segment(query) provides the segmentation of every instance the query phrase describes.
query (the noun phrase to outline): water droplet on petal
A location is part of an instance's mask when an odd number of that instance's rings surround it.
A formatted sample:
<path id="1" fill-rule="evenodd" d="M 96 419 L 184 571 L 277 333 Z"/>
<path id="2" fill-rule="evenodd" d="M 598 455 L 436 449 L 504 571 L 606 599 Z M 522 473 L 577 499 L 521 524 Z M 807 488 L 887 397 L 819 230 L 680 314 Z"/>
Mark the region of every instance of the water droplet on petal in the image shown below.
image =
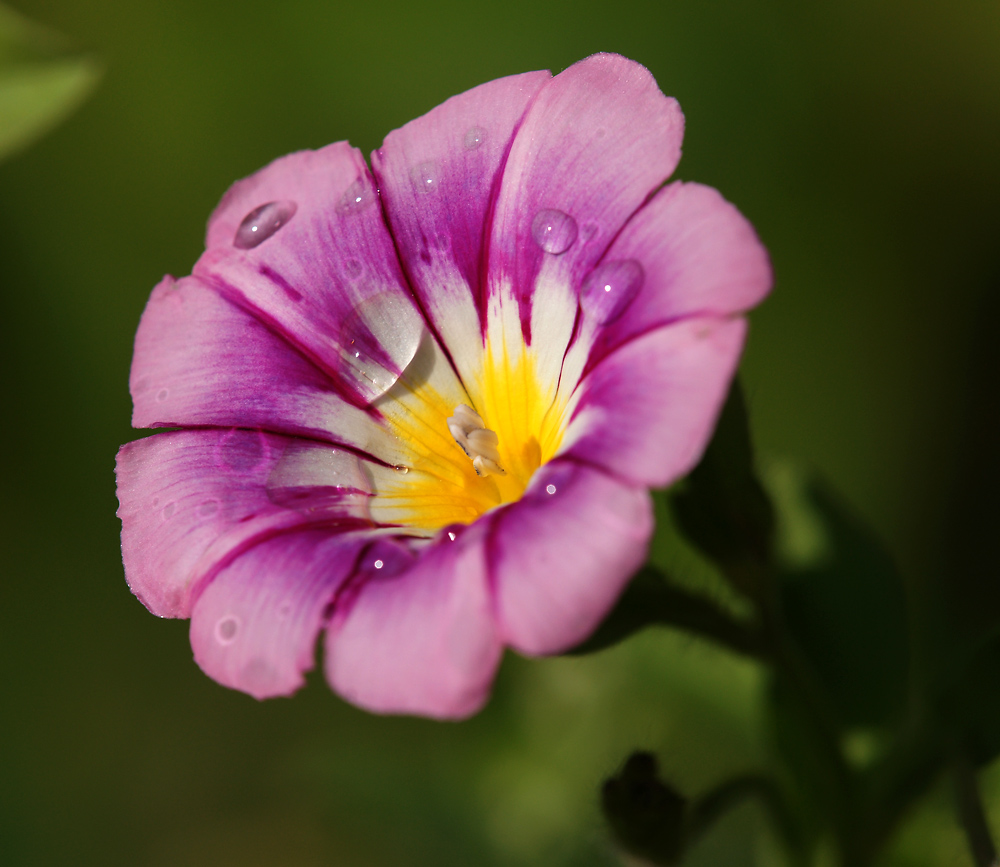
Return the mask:
<path id="1" fill-rule="evenodd" d="M 432 162 L 425 162 L 418 165 L 412 170 L 411 177 L 418 191 L 424 193 L 430 193 L 436 191 L 438 186 L 438 175 L 436 165 Z"/>
<path id="2" fill-rule="evenodd" d="M 165 520 L 169 520 L 174 514 L 176 510 L 176 504 L 173 502 L 169 502 L 164 506 L 162 511 L 162 515 Z"/>
<path id="3" fill-rule="evenodd" d="M 364 265 L 360 260 L 352 258 L 345 263 L 345 271 L 350 279 L 357 279 L 362 273 L 364 269 Z"/>
<path id="4" fill-rule="evenodd" d="M 555 209 L 543 209 L 537 213 L 532 222 L 531 229 L 532 237 L 541 249 L 548 253 L 558 255 L 567 251 L 574 243 L 578 234 L 578 227 L 576 221 L 566 213 Z"/>
<path id="5" fill-rule="evenodd" d="M 557 491 L 557 487 L 553 484 L 548 484 L 546 487 L 546 492 L 550 495 L 554 495 Z"/>
<path id="6" fill-rule="evenodd" d="M 337 211 L 341 214 L 347 215 L 360 213 L 375 202 L 375 190 L 367 183 L 365 178 L 358 178 L 349 186 L 342 196 L 337 206 Z"/>
<path id="7" fill-rule="evenodd" d="M 156 401 L 161 403 L 165 401 L 169 396 L 169 390 L 165 388 L 159 390 L 156 396 Z"/>
<path id="8" fill-rule="evenodd" d="M 234 641 L 239 630 L 240 624 L 239 618 L 232 615 L 228 615 L 220 619 L 217 623 L 215 629 L 215 635 L 218 642 L 223 645 L 228 645 Z"/>
<path id="9" fill-rule="evenodd" d="M 593 270 L 583 282 L 580 295 L 582 307 L 602 324 L 608 324 L 619 318 L 641 289 L 644 279 L 644 271 L 641 264 L 633 259 L 622 259 L 603 263 Z"/>
<path id="10" fill-rule="evenodd" d="M 234 247 L 246 250 L 254 248 L 273 235 L 292 218 L 297 209 L 297 204 L 289 200 L 268 202 L 256 208 L 246 215 L 237 230 L 233 242 Z"/>
<path id="11" fill-rule="evenodd" d="M 201 517 L 210 517 L 218 512 L 219 508 L 219 501 L 214 499 L 209 499 L 200 503 L 197 509 L 198 515 Z"/>
<path id="12" fill-rule="evenodd" d="M 380 559 L 376 559 L 374 562 L 374 568 L 377 569 L 382 569 L 384 565 L 383 561 Z"/>
<path id="13" fill-rule="evenodd" d="M 261 432 L 238 429 L 233 429 L 222 436 L 216 445 L 217 466 L 238 472 L 249 472 L 257 468 L 266 457 L 267 449 L 266 442 Z"/>
<path id="14" fill-rule="evenodd" d="M 407 474 L 409 471 L 409 467 L 402 465 L 398 465 L 394 467 L 395 471 L 401 474 Z"/>
<path id="15" fill-rule="evenodd" d="M 482 127 L 474 126 L 469 129 L 465 134 L 463 141 L 464 147 L 468 150 L 474 150 L 479 148 L 485 140 L 486 136 L 486 132 Z"/>
<path id="16" fill-rule="evenodd" d="M 452 531 L 448 531 L 447 535 L 448 535 L 450 541 L 455 541 L 456 537 L 456 533 Z"/>
<path id="17" fill-rule="evenodd" d="M 356 305 L 351 315 L 347 317 L 338 336 L 341 358 L 340 372 L 345 382 L 352 387 L 363 400 L 374 401 L 393 386 L 414 359 L 427 332 L 423 320 L 410 301 L 401 293 L 385 292 L 372 295 Z"/>

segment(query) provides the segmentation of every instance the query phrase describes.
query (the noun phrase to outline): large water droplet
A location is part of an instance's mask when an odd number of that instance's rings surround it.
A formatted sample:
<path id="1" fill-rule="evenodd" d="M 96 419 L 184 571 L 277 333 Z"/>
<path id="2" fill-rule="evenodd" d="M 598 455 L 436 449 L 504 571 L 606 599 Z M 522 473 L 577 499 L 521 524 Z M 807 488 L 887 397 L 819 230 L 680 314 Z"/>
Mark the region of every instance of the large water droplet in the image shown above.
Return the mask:
<path id="1" fill-rule="evenodd" d="M 486 132 L 482 127 L 474 126 L 469 129 L 465 134 L 463 141 L 464 147 L 469 150 L 477 149 L 484 143 L 486 136 Z"/>
<path id="2" fill-rule="evenodd" d="M 221 468 L 234 471 L 238 473 L 247 473 L 256 469 L 264 460 L 267 454 L 267 447 L 265 439 L 260 432 L 240 429 L 232 429 L 224 434 L 219 440 L 216 446 L 216 463 Z"/>
<path id="3" fill-rule="evenodd" d="M 641 264 L 633 259 L 622 259 L 603 263 L 593 270 L 584 281 L 581 290 L 581 306 L 603 324 L 608 324 L 619 318 L 641 289 L 644 279 L 644 271 Z"/>
<path id="4" fill-rule="evenodd" d="M 232 244 L 239 249 L 251 249 L 257 246 L 274 234 L 291 219 L 297 209 L 296 202 L 288 200 L 268 202 L 256 208 L 246 215 L 237 230 Z"/>
<path id="5" fill-rule="evenodd" d="M 375 192 L 362 176 L 349 186 L 342 196 L 337 206 L 337 211 L 345 215 L 359 213 L 375 202 Z"/>
<path id="6" fill-rule="evenodd" d="M 215 629 L 215 635 L 219 644 L 226 645 L 232 643 L 235 639 L 239 630 L 240 622 L 238 618 L 232 615 L 228 615 L 220 619 L 217 623 Z"/>
<path id="7" fill-rule="evenodd" d="M 418 191 L 422 193 L 428 193 L 435 192 L 438 187 L 438 173 L 436 165 L 432 162 L 424 162 L 414 167 L 411 173 L 412 180 Z"/>
<path id="8" fill-rule="evenodd" d="M 532 222 L 531 229 L 532 237 L 541 249 L 548 253 L 557 255 L 566 252 L 573 244 L 577 238 L 578 228 L 576 221 L 569 215 L 559 210 L 553 209 L 543 209 L 537 213 Z"/>
<path id="9" fill-rule="evenodd" d="M 406 297 L 399 293 L 386 292 L 371 295 L 356 306 L 352 314 L 343 324 L 339 337 L 341 361 L 340 371 L 345 381 L 351 385 L 365 401 L 373 401 L 389 390 L 415 358 L 427 331 L 420 315 Z"/>
<path id="10" fill-rule="evenodd" d="M 209 499 L 200 503 L 197 510 L 199 516 L 205 518 L 215 515 L 219 509 L 219 501 L 215 499 Z"/>

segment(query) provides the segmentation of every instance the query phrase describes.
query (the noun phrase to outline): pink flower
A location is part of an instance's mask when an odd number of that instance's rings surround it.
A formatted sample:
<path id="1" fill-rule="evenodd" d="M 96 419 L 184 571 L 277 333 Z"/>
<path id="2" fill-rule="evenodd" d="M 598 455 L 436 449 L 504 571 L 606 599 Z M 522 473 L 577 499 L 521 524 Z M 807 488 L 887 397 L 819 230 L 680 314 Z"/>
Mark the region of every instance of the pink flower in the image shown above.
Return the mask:
<path id="1" fill-rule="evenodd" d="M 117 468 L 124 566 L 132 591 L 160 617 L 190 617 L 195 660 L 215 680 L 260 698 L 291 693 L 301 685 L 323 632 L 326 679 L 346 699 L 373 710 L 460 718 L 483 706 L 505 645 L 529 655 L 558 653 L 577 644 L 595 628 L 645 558 L 654 523 L 648 487 L 667 485 L 693 467 L 704 447 L 738 361 L 747 327 L 740 315 L 767 294 L 771 279 L 767 256 L 747 221 L 714 190 L 693 183 L 662 185 L 679 161 L 684 117 L 642 66 L 616 55 L 595 55 L 554 76 L 541 71 L 496 80 L 459 95 L 388 136 L 367 167 L 360 153 L 344 142 L 284 157 L 232 187 L 210 219 L 205 250 L 189 278 L 165 278 L 153 292 L 138 329 L 131 378 L 135 427 L 179 427 L 123 446 Z"/>

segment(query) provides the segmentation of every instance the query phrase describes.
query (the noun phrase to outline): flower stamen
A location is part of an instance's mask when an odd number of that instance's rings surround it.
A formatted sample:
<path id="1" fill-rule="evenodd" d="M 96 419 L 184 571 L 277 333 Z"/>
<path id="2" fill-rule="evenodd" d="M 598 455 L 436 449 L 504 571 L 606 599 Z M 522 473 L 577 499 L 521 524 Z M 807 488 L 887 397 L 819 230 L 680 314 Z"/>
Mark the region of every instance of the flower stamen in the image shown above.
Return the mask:
<path id="1" fill-rule="evenodd" d="M 500 465 L 500 458 L 498 449 L 499 439 L 495 432 L 486 428 L 482 417 L 467 405 L 461 404 L 455 408 L 454 415 L 447 419 L 448 428 L 455 440 L 472 461 L 476 473 L 481 476 L 487 476 L 492 474 L 505 475 L 505 471 Z"/>

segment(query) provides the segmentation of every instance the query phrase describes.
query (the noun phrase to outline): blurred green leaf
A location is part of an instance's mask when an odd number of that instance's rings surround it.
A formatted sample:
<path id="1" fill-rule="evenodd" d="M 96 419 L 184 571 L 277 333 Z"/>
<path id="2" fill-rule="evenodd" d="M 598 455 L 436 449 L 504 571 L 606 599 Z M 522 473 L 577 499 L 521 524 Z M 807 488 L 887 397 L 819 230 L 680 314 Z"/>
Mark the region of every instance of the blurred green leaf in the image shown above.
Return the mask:
<path id="1" fill-rule="evenodd" d="M 739 380 L 734 380 L 717 424 L 716 431 L 702 459 L 685 481 L 671 497 L 674 514 L 681 530 L 703 553 L 716 563 L 735 586 L 752 596 L 756 595 L 760 571 L 768 563 L 773 527 L 773 509 L 755 474 L 747 411 Z"/>
<path id="2" fill-rule="evenodd" d="M 801 476 L 797 492 L 778 493 L 779 527 L 809 527 L 814 535 L 793 559 L 785 543 L 784 565 L 778 569 L 779 589 L 786 628 L 823 685 L 841 726 L 868 726 L 888 723 L 902 708 L 908 690 L 909 664 L 907 608 L 903 584 L 892 560 L 872 531 L 825 487 Z M 802 557 L 811 550 L 814 562 L 804 566 Z"/>
<path id="3" fill-rule="evenodd" d="M 101 73 L 94 59 L 83 56 L 73 56 L 65 52 L 60 38 L 29 22 L 0 4 L 0 160 L 24 147 L 46 132 L 73 111 L 94 86 Z"/>
<path id="4" fill-rule="evenodd" d="M 730 649 L 752 656 L 763 655 L 762 640 L 754 624 L 736 620 L 710 600 L 673 585 L 656 569 L 646 566 L 635 576 L 608 617 L 584 643 L 569 651 L 570 656 L 595 652 L 614 645 L 650 625 L 671 626 L 686 630 L 708 638 Z"/>

